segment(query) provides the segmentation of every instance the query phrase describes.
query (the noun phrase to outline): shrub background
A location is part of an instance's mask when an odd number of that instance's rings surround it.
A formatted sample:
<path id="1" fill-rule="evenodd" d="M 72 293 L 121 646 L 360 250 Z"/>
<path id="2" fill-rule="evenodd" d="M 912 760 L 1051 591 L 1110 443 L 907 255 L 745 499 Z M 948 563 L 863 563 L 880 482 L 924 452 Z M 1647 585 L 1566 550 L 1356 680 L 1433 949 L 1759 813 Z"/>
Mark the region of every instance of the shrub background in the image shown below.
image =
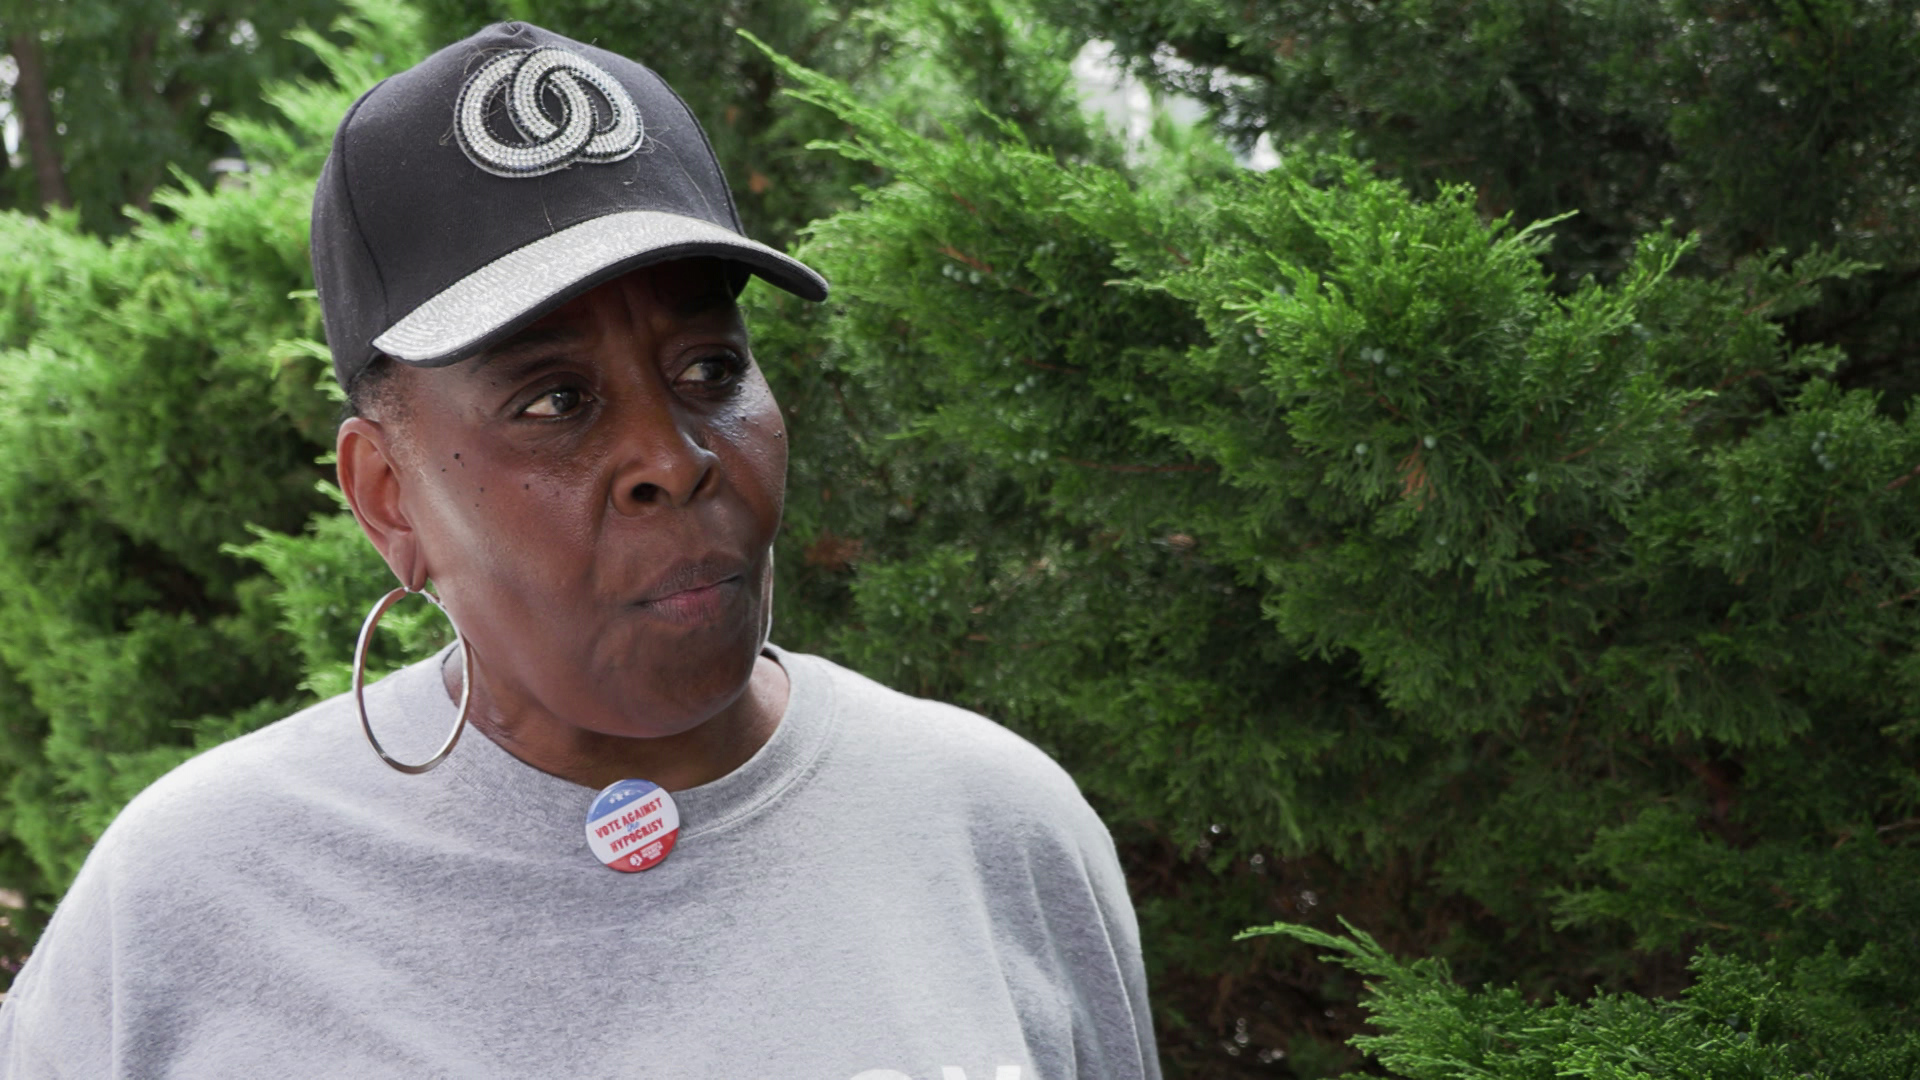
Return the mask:
<path id="1" fill-rule="evenodd" d="M 491 17 L 523 16 L 653 61 L 705 118 L 756 232 L 798 245 L 836 284 L 827 311 L 750 287 L 748 321 L 795 438 L 775 634 L 908 690 L 966 704 L 1017 728 L 1068 764 L 1120 838 L 1144 926 L 1169 1074 L 1321 1077 L 1355 1066 L 1413 1076 L 1902 1076 L 1916 1061 L 1915 610 L 1920 432 L 1910 420 L 1916 23 L 1895 4 L 1285 3 L 1250 9 L 1190 1 L 808 4 L 381 1 L 305 43 L 263 99 L 221 127 L 250 168 L 216 183 L 189 163 L 147 212 L 0 216 L 0 822 L 0 881 L 31 900 L 10 922 L 26 944 L 103 825 L 142 785 L 189 754 L 342 688 L 352 632 L 387 576 L 327 487 L 335 404 L 305 259 L 305 207 L 334 123 L 362 87 Z M 1079 114 L 1068 61 L 1094 35 L 1155 83 L 1196 93 L 1214 110 L 1197 129 L 1167 119 L 1131 145 Z M 442 630 L 422 614 L 400 621 L 383 663 L 420 654 Z M 1253 175 L 1229 151 L 1265 134 L 1282 165 Z M 1296 928 L 1235 942 L 1236 931 L 1277 920 Z"/>

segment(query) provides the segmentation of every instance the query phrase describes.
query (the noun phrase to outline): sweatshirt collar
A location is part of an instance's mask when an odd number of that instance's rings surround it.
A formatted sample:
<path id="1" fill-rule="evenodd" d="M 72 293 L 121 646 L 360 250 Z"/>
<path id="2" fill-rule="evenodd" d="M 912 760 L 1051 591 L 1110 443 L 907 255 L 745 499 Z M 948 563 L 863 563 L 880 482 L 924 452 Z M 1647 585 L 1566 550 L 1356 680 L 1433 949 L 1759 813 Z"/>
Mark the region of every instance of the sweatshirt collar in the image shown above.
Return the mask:
<path id="1" fill-rule="evenodd" d="M 681 817 L 681 844 L 727 829 L 754 815 L 810 772 L 836 727 L 834 688 L 823 661 L 768 645 L 763 652 L 785 669 L 789 683 L 788 703 L 771 737 L 748 760 L 728 774 L 705 784 L 672 793 Z M 528 765 L 478 730 L 469 730 L 443 765 L 416 783 L 438 775 L 470 789 L 461 795 L 482 797 L 488 805 L 505 810 L 532 827 L 526 836 L 541 843 L 577 843 L 596 791 Z M 381 680 L 410 727 L 444 732 L 456 715 L 455 703 L 446 695 L 439 672 L 452 647 Z"/>

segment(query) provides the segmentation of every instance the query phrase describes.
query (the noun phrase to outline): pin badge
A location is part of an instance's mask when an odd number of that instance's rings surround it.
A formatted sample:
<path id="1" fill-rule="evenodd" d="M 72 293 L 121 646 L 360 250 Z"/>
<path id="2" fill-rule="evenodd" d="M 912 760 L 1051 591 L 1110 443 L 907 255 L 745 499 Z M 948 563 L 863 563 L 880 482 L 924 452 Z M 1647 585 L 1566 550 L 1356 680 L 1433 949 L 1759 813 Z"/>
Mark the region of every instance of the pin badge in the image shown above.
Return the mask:
<path id="1" fill-rule="evenodd" d="M 677 808 L 669 792 L 648 781 L 627 778 L 602 790 L 592 803 L 587 816 L 585 834 L 589 848 L 603 864 L 614 870 L 631 873 L 648 869 L 662 861 L 673 850 L 680 822 Z"/>

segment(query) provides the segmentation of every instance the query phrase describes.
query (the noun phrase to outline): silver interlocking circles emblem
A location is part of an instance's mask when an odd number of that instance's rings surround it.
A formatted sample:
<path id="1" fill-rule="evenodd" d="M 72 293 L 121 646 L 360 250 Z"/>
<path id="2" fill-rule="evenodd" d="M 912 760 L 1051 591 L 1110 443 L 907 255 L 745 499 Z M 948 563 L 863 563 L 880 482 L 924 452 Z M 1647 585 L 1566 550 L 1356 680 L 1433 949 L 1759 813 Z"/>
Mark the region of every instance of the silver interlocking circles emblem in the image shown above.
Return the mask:
<path id="1" fill-rule="evenodd" d="M 500 53 L 469 76 L 456 102 L 456 135 L 463 150 L 479 169 L 504 177 L 533 177 L 559 170 L 575 162 L 606 163 L 628 158 L 640 146 L 644 132 L 637 108 L 629 92 L 607 72 L 575 53 L 554 46 Z M 488 123 L 496 101 L 503 101 L 505 116 L 518 140 L 508 141 Z"/>

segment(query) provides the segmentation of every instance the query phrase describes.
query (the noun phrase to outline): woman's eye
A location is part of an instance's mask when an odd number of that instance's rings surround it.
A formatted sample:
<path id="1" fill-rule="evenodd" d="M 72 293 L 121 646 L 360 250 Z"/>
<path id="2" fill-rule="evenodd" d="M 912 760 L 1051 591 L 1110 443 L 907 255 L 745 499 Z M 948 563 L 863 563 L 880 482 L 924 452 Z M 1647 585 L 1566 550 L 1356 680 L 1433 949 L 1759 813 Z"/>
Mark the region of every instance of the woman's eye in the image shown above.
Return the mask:
<path id="1" fill-rule="evenodd" d="M 715 387 L 724 386 L 738 380 L 745 370 L 747 362 L 735 353 L 727 352 L 699 359 L 690 364 L 681 374 L 679 381 L 705 387 Z"/>
<path id="2" fill-rule="evenodd" d="M 535 399 L 522 411 L 522 415 L 533 417 L 556 417 L 566 415 L 576 410 L 583 404 L 585 396 L 582 391 L 572 388 L 561 388 L 545 392 Z"/>

